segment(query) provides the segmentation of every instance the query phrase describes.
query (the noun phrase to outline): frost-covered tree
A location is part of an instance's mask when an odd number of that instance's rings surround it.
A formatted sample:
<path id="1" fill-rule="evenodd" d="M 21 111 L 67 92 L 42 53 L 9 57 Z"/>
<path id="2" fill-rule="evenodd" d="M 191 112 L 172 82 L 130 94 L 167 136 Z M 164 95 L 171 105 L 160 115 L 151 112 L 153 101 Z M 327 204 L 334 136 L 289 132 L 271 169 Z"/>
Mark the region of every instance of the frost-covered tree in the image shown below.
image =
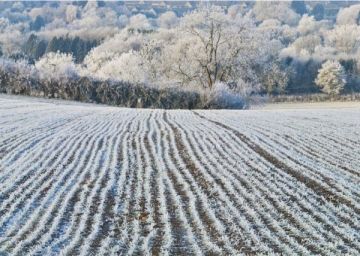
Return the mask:
<path id="1" fill-rule="evenodd" d="M 157 20 L 158 26 L 162 28 L 166 28 L 167 29 L 172 28 L 177 25 L 178 21 L 178 18 L 174 12 L 170 11 L 169 11 L 160 15 L 158 19 Z"/>
<path id="2" fill-rule="evenodd" d="M 131 17 L 130 16 L 129 24 L 128 26 L 133 29 L 142 30 L 146 30 L 151 28 L 151 26 L 146 16 L 142 14 L 138 14 Z"/>
<path id="3" fill-rule="evenodd" d="M 35 67 L 39 72 L 41 79 L 65 79 L 73 77 L 77 75 L 77 70 L 72 54 L 50 52 L 35 62 Z"/>
<path id="4" fill-rule="evenodd" d="M 319 29 L 319 22 L 317 22 L 313 16 L 309 16 L 306 14 L 304 15 L 303 15 L 299 22 L 297 29 L 301 35 L 306 35 L 314 32 Z"/>
<path id="5" fill-rule="evenodd" d="M 106 62 L 100 67 L 95 76 L 99 78 L 105 79 L 120 80 L 135 83 L 147 83 L 147 73 L 144 66 L 143 60 L 138 52 L 130 51 L 111 58 L 110 60 Z"/>
<path id="6" fill-rule="evenodd" d="M 290 72 L 289 68 L 285 68 L 281 67 L 280 63 L 274 62 L 265 67 L 262 72 L 261 77 L 261 83 L 268 94 L 275 93 L 283 93 L 285 90 L 290 78 Z"/>
<path id="7" fill-rule="evenodd" d="M 77 19 L 78 13 L 78 7 L 73 5 L 68 5 L 66 8 L 66 20 L 69 24 L 70 23 Z"/>
<path id="8" fill-rule="evenodd" d="M 338 14 L 336 19 L 336 23 L 339 25 L 360 25 L 360 4 L 356 4 L 358 5 L 352 5 L 347 8 L 341 9 Z"/>
<path id="9" fill-rule="evenodd" d="M 164 62 L 168 67 L 168 76 L 178 80 L 180 84 L 184 85 L 201 86 L 202 88 L 211 90 L 216 82 L 224 82 L 230 84 L 236 85 L 240 79 L 244 80 L 255 85 L 256 83 L 253 67 L 261 62 L 262 53 L 267 48 L 265 35 L 257 31 L 254 21 L 249 18 L 237 16 L 235 19 L 228 15 L 218 8 L 211 7 L 209 8 L 203 8 L 186 15 L 182 20 L 176 34 L 178 38 L 174 43 L 166 46 L 164 50 L 165 54 Z"/>
<path id="10" fill-rule="evenodd" d="M 322 90 L 324 92 L 328 94 L 335 95 L 340 93 L 343 89 L 346 83 L 346 77 L 344 69 L 341 64 L 337 61 L 326 61 L 322 66 L 318 73 L 318 75 L 315 81 L 316 85 L 318 85 Z"/>
<path id="11" fill-rule="evenodd" d="M 357 53 L 355 52 L 359 49 L 360 43 L 360 26 L 356 25 L 340 25 L 342 26 L 337 26 L 333 29 L 326 32 L 326 35 L 325 40 L 327 45 L 335 48 L 341 53 L 350 54 Z"/>
<path id="12" fill-rule="evenodd" d="M 276 19 L 280 21 L 285 24 L 292 25 L 296 25 L 300 19 L 300 15 L 298 15 L 295 11 L 290 8 L 291 2 L 287 1 L 256 1 L 253 10 L 257 19 L 257 20 L 262 21 L 268 19 Z"/>

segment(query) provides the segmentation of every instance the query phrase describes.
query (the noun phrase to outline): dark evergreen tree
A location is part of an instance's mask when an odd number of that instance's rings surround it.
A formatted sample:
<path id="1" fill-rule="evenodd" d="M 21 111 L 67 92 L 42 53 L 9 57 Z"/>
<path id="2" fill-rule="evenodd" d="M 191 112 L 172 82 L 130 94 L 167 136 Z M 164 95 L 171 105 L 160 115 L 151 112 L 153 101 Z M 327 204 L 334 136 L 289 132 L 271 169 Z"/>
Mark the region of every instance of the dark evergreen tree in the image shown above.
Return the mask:
<path id="1" fill-rule="evenodd" d="M 35 35 L 33 34 L 32 33 L 25 44 L 23 49 L 25 54 L 27 55 L 29 59 L 37 60 L 45 54 L 47 46 L 47 42 L 45 40 L 41 40 Z"/>
<path id="2" fill-rule="evenodd" d="M 87 41 L 80 38 L 79 37 L 71 38 L 67 36 L 68 37 L 59 37 L 61 38 L 54 37 L 50 42 L 47 47 L 46 52 L 54 52 L 71 53 L 73 56 L 76 62 L 78 63 L 82 62 L 85 57 L 90 50 L 96 46 L 97 46 L 97 42 L 96 40 L 92 41 Z"/>
<path id="3" fill-rule="evenodd" d="M 12 59 L 16 61 L 21 60 L 28 60 L 27 56 L 23 55 L 25 54 L 21 52 L 15 52 L 17 53 L 12 53 L 9 57 L 9 59 Z"/>
<path id="4" fill-rule="evenodd" d="M 97 6 L 100 7 L 105 7 L 106 4 L 105 1 L 97 1 Z"/>
<path id="5" fill-rule="evenodd" d="M 324 4 L 319 3 L 315 5 L 312 11 L 311 15 L 313 15 L 316 20 L 319 21 L 323 19 L 324 19 L 325 13 L 325 9 L 323 5 Z"/>
<path id="6" fill-rule="evenodd" d="M 61 42 L 59 38 L 55 37 L 53 38 L 52 38 L 47 46 L 46 53 L 51 52 L 56 52 L 60 50 L 61 48 L 60 42 L 61 44 Z"/>
<path id="7" fill-rule="evenodd" d="M 72 5 L 83 7 L 87 4 L 87 1 L 72 1 Z"/>
<path id="8" fill-rule="evenodd" d="M 37 16 L 35 20 L 36 21 L 31 22 L 30 25 L 30 30 L 35 31 L 39 31 L 44 25 L 45 27 L 45 21 L 41 16 Z"/>
<path id="9" fill-rule="evenodd" d="M 47 42 L 45 40 L 41 40 L 36 46 L 36 48 L 34 50 L 34 54 L 33 56 L 35 60 L 39 59 L 40 58 L 45 54 L 47 46 Z"/>
<path id="10" fill-rule="evenodd" d="M 307 14 L 307 9 L 304 1 L 300 1 L 294 0 L 291 3 L 291 8 L 297 13 L 301 15 L 305 14 L 306 12 Z"/>

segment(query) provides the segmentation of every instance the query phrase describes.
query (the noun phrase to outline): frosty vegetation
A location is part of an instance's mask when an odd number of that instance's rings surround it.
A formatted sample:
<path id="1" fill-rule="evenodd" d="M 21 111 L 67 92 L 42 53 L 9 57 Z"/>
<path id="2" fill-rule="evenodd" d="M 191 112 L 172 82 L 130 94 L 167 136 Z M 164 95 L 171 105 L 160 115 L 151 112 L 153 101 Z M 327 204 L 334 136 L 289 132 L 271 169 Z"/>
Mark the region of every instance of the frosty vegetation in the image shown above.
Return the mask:
<path id="1" fill-rule="evenodd" d="M 330 94 L 339 94 L 343 88 L 346 82 L 345 74 L 344 69 L 338 61 L 326 61 L 322 66 L 317 77 L 316 81 L 315 81 L 317 85 L 321 87 L 324 92 Z"/>
<path id="2" fill-rule="evenodd" d="M 179 92 L 188 93 L 202 102 L 196 106 L 243 107 L 251 96 L 258 94 L 286 94 L 323 92 L 331 94 L 359 91 L 360 69 L 360 4 L 340 9 L 335 20 L 324 20 L 323 4 L 311 6 L 303 2 L 259 2 L 249 4 L 240 3 L 230 6 L 200 5 L 180 15 L 170 10 L 158 14 L 153 8 L 147 15 L 129 10 L 124 4 L 113 2 L 43 2 L 1 3 L 0 20 L 0 35 L 1 75 L 17 75 L 15 79 L 1 77 L 0 87 L 3 92 L 21 93 L 24 87 L 37 88 L 35 93 L 49 97 L 78 98 L 90 102 L 99 95 L 88 98 L 88 87 L 83 84 L 77 86 L 79 96 L 69 96 L 63 91 L 76 89 L 63 87 L 84 80 L 94 84 L 107 84 L 109 97 L 114 99 L 113 90 L 114 84 L 123 84 L 155 91 L 171 91 L 174 96 Z M 336 84 L 326 81 L 329 72 L 337 77 Z M 24 82 L 19 83 L 3 84 L 6 79 Z M 7 73 L 10 65 L 13 72 Z M 135 99 L 143 102 L 144 98 Z"/>

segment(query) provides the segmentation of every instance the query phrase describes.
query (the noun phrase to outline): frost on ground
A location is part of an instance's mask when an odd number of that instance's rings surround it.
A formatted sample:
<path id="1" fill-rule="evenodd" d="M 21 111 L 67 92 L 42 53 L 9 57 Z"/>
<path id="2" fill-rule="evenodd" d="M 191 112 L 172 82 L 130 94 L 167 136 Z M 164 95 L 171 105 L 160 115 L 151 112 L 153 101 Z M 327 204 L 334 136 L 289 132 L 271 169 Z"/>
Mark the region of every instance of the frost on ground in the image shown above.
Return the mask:
<path id="1" fill-rule="evenodd" d="M 167 255 L 194 255 L 285 254 L 360 255 L 360 107 L 345 108 L 252 110 L 248 111 L 177 111 L 126 109 L 84 104 L 71 104 L 5 96 L 0 97 L 0 255 Z"/>

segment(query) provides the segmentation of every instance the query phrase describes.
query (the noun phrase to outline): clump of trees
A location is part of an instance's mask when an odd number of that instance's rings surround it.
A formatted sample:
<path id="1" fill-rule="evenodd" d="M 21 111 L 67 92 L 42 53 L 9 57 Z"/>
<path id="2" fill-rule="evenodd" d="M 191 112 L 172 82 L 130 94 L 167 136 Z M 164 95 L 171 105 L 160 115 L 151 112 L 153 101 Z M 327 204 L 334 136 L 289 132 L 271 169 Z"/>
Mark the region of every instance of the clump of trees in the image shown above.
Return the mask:
<path id="1" fill-rule="evenodd" d="M 89 52 L 92 49 L 98 45 L 98 42 L 95 40 L 84 40 L 77 36 L 78 37 L 71 38 L 67 36 L 65 37 L 56 37 L 52 38 L 49 42 L 45 40 L 40 38 L 34 34 L 31 34 L 26 42 L 23 47 L 23 51 L 27 59 L 32 63 L 38 60 L 42 57 L 47 53 L 54 52 L 66 53 L 71 54 L 74 58 L 74 63 L 81 63 Z"/>

